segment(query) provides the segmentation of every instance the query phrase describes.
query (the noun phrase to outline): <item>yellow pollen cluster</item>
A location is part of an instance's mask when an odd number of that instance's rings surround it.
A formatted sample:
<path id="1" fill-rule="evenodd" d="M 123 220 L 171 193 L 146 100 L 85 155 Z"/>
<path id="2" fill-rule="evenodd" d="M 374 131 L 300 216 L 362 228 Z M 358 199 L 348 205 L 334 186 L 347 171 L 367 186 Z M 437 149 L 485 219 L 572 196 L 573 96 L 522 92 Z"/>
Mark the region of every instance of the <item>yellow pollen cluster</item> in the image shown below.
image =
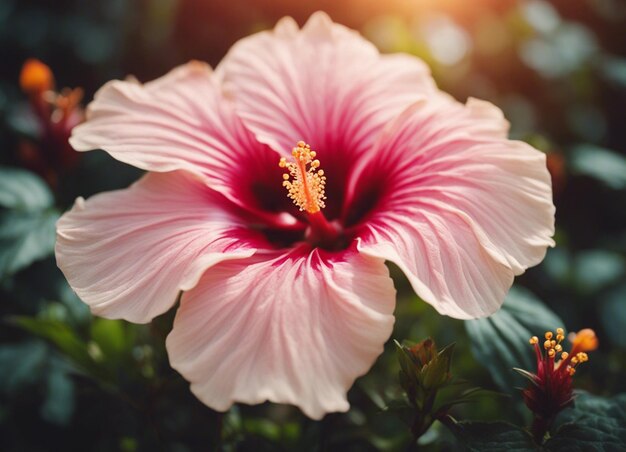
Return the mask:
<path id="1" fill-rule="evenodd" d="M 556 335 L 549 331 L 545 333 L 544 338 L 545 336 L 544 348 L 550 358 L 554 358 L 557 353 L 562 353 L 563 351 L 561 343 L 565 338 L 564 334 L 564 330 L 561 328 L 556 328 Z M 562 355 L 561 354 L 561 359 L 564 359 Z M 566 358 L 568 354 L 565 352 Z"/>
<path id="2" fill-rule="evenodd" d="M 578 352 L 576 355 L 571 358 L 570 363 L 567 367 L 567 370 L 570 375 L 574 375 L 576 371 L 575 367 L 579 364 L 588 361 L 588 355 L 584 352 Z"/>
<path id="3" fill-rule="evenodd" d="M 319 169 L 320 165 L 320 161 L 316 159 L 316 152 L 311 150 L 310 146 L 300 140 L 292 150 L 293 161 L 289 161 L 284 157 L 280 159 L 279 166 L 288 170 L 289 174 L 285 173 L 283 176 L 283 186 L 288 190 L 288 196 L 301 211 L 305 211 L 312 214 L 320 211 L 320 209 L 325 207 L 325 190 L 326 178 L 322 169 Z"/>
<path id="4" fill-rule="evenodd" d="M 580 349 L 587 350 L 594 350 L 597 346 L 597 341 L 595 334 L 592 330 L 583 330 L 577 334 L 574 334 L 571 338 L 573 345 L 572 351 L 573 355 L 570 359 L 570 353 L 563 351 L 563 347 L 561 343 L 565 338 L 565 333 L 563 328 L 556 328 L 556 334 L 550 331 L 546 332 L 544 336 L 545 340 L 542 345 L 546 351 L 547 356 L 552 359 L 556 358 L 557 353 L 560 353 L 560 362 L 556 363 L 556 368 L 562 363 L 567 365 L 566 370 L 570 375 L 574 375 L 576 371 L 575 367 L 579 364 L 588 361 L 588 355 L 583 351 L 579 351 Z M 529 344 L 534 345 L 539 344 L 539 339 L 536 335 L 529 339 Z"/>

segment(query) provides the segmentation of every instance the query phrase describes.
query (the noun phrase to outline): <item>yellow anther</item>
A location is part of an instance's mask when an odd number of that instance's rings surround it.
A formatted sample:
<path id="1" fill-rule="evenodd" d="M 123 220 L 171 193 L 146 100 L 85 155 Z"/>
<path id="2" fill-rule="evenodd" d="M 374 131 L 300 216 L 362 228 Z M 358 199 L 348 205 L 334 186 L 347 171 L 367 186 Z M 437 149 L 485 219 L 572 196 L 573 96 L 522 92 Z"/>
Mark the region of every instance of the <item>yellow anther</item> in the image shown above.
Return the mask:
<path id="1" fill-rule="evenodd" d="M 576 372 L 575 368 L 571 367 L 568 367 L 567 369 L 570 376 L 573 376 Z"/>
<path id="2" fill-rule="evenodd" d="M 561 352 L 562 350 L 562 346 L 559 344 L 558 343 L 555 347 L 555 351 L 557 352 Z"/>
<path id="3" fill-rule="evenodd" d="M 529 341 L 530 344 L 533 345 L 537 344 L 539 340 L 537 336 L 534 336 L 530 338 Z"/>
<path id="4" fill-rule="evenodd" d="M 557 328 L 556 330 L 556 334 L 561 336 L 564 335 L 564 329 L 562 328 Z"/>
<path id="5" fill-rule="evenodd" d="M 559 343 L 563 341 L 564 339 L 564 335 L 562 334 L 557 334 L 556 339 Z"/>
<path id="6" fill-rule="evenodd" d="M 565 360 L 566 359 L 568 358 L 569 354 L 567 352 L 563 352 L 562 354 L 561 352 L 561 359 Z"/>
<path id="7" fill-rule="evenodd" d="M 554 340 L 551 340 L 551 347 L 554 348 L 557 344 L 558 343 Z"/>
<path id="8" fill-rule="evenodd" d="M 544 348 L 546 349 L 550 349 L 552 346 L 552 344 L 550 340 L 546 340 L 544 343 Z"/>
<path id="9" fill-rule="evenodd" d="M 550 358 L 554 358 L 556 354 L 556 353 L 554 349 L 549 349 L 548 351 L 548 355 Z"/>
<path id="10" fill-rule="evenodd" d="M 545 339 L 549 340 L 552 339 L 553 335 L 553 333 L 549 331 L 545 333 Z"/>
<path id="11" fill-rule="evenodd" d="M 319 169 L 320 165 L 320 161 L 315 159 L 317 153 L 311 150 L 310 146 L 303 141 L 299 141 L 293 149 L 291 153 L 294 161 L 289 161 L 284 157 L 279 160 L 279 167 L 288 169 L 289 173 L 283 175 L 283 186 L 288 190 L 288 196 L 301 211 L 305 211 L 312 214 L 318 212 L 325 207 L 325 189 L 326 179 L 323 170 Z"/>
<path id="12" fill-rule="evenodd" d="M 578 359 L 575 355 L 571 360 L 570 362 L 575 365 L 578 363 Z"/>

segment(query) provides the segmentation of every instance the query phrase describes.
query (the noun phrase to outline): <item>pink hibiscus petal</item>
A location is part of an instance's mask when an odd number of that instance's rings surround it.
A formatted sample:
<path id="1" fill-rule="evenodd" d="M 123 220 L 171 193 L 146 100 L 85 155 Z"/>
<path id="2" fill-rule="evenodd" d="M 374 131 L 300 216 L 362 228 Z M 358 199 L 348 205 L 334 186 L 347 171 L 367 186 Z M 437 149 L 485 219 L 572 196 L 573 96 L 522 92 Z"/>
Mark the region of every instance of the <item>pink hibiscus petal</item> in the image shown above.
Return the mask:
<path id="1" fill-rule="evenodd" d="M 313 14 L 301 31 L 291 18 L 283 18 L 272 31 L 265 31 L 244 39 L 236 43 L 215 71 L 223 79 L 225 89 L 235 101 L 238 113 L 258 138 L 280 152 L 289 151 L 297 140 L 304 140 L 317 150 L 325 165 L 329 166 L 334 155 L 346 166 L 350 159 L 369 149 L 383 126 L 413 102 L 434 91 L 435 87 L 426 65 L 419 59 L 405 55 L 393 55 L 381 56 L 375 47 L 356 32 L 334 22 L 324 13 Z"/>
<path id="2" fill-rule="evenodd" d="M 360 255 L 353 250 L 333 255 L 320 250 L 306 251 L 299 249 L 290 253 L 223 263 L 208 271 L 195 288 L 184 294 L 171 333 L 166 340 L 171 364 L 191 383 L 191 391 L 208 406 L 223 412 L 236 402 L 253 404 L 268 401 L 297 405 L 309 417 L 318 419 L 328 412 L 349 410 L 346 393 L 357 377 L 366 373 L 380 353 L 393 328 L 394 318 L 395 290 L 383 260 Z"/>
<path id="3" fill-rule="evenodd" d="M 57 224 L 56 261 L 72 287 L 83 301 L 89 305 L 93 313 L 106 318 L 121 318 L 138 323 L 145 323 L 167 310 L 175 303 L 178 293 L 192 288 L 206 269 L 224 260 L 250 257 L 254 252 L 254 238 L 227 210 L 229 201 L 214 192 L 195 176 L 182 172 L 167 173 L 150 173 L 129 188 L 97 195 L 86 201 L 79 197 L 72 210 L 63 215 Z"/>
<path id="4" fill-rule="evenodd" d="M 194 61 L 177 68 L 160 78 L 143 85 L 135 81 L 112 81 L 103 86 L 96 94 L 93 102 L 88 106 L 86 122 L 74 128 L 70 143 L 76 150 L 85 151 L 102 148 L 118 160 L 148 171 L 163 172 L 184 169 L 206 177 L 208 185 L 239 204 L 250 204 L 249 200 L 241 198 L 248 196 L 246 182 L 257 172 L 270 164 L 275 166 L 278 158 L 275 152 L 257 142 L 234 113 L 229 102 L 224 99 L 210 67 L 203 63 Z"/>
<path id="5" fill-rule="evenodd" d="M 444 97 L 415 104 L 391 125 L 379 142 L 376 153 L 356 171 L 351 185 L 349 198 L 356 199 L 362 190 L 360 184 L 384 174 L 379 202 L 363 229 L 358 249 L 367 254 L 388 259 L 399 265 L 406 273 L 418 294 L 442 313 L 461 318 L 469 318 L 487 315 L 497 310 L 516 275 L 541 261 L 548 246 L 553 246 L 554 218 L 550 177 L 546 167 L 544 154 L 523 143 L 502 138 L 507 124 L 495 107 L 473 100 L 464 106 Z"/>

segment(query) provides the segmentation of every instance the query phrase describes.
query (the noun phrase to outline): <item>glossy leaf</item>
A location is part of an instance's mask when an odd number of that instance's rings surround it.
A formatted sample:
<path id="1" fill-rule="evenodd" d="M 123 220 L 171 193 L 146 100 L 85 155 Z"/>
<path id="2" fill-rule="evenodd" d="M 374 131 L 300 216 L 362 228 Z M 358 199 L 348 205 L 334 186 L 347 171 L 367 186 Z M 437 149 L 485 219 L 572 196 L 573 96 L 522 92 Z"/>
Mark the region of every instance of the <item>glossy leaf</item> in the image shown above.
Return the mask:
<path id="1" fill-rule="evenodd" d="M 67 325 L 61 322 L 54 320 L 42 319 L 23 316 L 15 316 L 10 319 L 11 323 L 37 336 L 47 340 L 56 346 L 62 354 L 66 357 L 82 371 L 103 382 L 108 383 L 112 382 L 112 377 L 104 367 L 98 364 L 98 360 L 87 344 Z"/>
<path id="2" fill-rule="evenodd" d="M 537 447 L 534 443 L 530 434 L 526 431 L 515 425 L 504 422 L 460 422 L 455 424 L 453 428 L 454 432 L 462 441 L 469 451 L 484 452 L 499 452 L 503 451 L 512 452 L 517 452 L 536 451 Z"/>
<path id="3" fill-rule="evenodd" d="M 515 385 L 512 379 L 514 375 L 513 367 L 532 371 L 535 367 L 533 351 L 528 342 L 529 338 L 535 335 L 541 336 L 545 331 L 552 331 L 558 327 L 562 327 L 563 323 L 559 317 L 527 290 L 514 287 L 507 297 L 503 306 L 498 312 L 487 318 L 466 321 L 465 326 L 471 341 L 471 349 L 477 360 L 489 370 L 496 384 L 503 390 L 511 392 L 515 390 Z"/>
<path id="4" fill-rule="evenodd" d="M 55 224 L 59 215 L 53 208 L 53 196 L 43 181 L 33 174 L 23 170 L 6 168 L 0 168 L 0 278 L 18 271 L 28 266 L 33 262 L 49 255 L 53 252 L 55 240 Z"/>
<path id="5" fill-rule="evenodd" d="M 600 181 L 609 187 L 615 189 L 626 189 L 626 157 L 609 150 L 595 146 L 589 145 L 581 145 L 573 149 L 570 161 L 572 172 L 592 177 Z"/>
<path id="6" fill-rule="evenodd" d="M 10 209 L 29 210 L 27 211 L 45 209 L 51 207 L 54 200 L 52 195 L 46 184 L 39 177 L 32 173 L 21 169 L 16 168 L 0 167 L 0 206 L 6 208 Z"/>
<path id="7" fill-rule="evenodd" d="M 584 291 L 589 292 L 596 291 L 609 284 L 621 278 L 624 274 L 626 270 L 626 264 L 623 258 L 617 253 L 599 249 L 581 252 L 577 255 L 574 263 L 575 279 L 576 284 Z"/>
<path id="8" fill-rule="evenodd" d="M 74 385 L 67 371 L 61 367 L 61 364 L 50 368 L 46 377 L 46 397 L 40 411 L 43 418 L 54 424 L 61 425 L 68 425 L 74 412 L 75 407 L 74 398 Z"/>
<path id="9" fill-rule="evenodd" d="M 603 324 L 610 342 L 622 347 L 626 347 L 626 309 L 624 309 L 624 302 L 626 299 L 626 283 L 623 283 L 610 292 L 604 299 L 600 308 L 600 313 Z"/>
<path id="10" fill-rule="evenodd" d="M 548 450 L 555 451 L 613 451 L 626 450 L 626 392 L 610 398 L 596 396 L 586 393 L 580 393 L 577 397 L 573 408 L 565 410 L 561 415 L 559 420 L 561 424 L 545 445 Z"/>
<path id="11" fill-rule="evenodd" d="M 47 355 L 47 348 L 43 342 L 39 341 L 30 340 L 15 344 L 5 344 L 0 347 L 0 393 L 9 394 L 14 393 L 31 384 L 38 380 L 44 368 Z"/>
<path id="12" fill-rule="evenodd" d="M 616 84 L 622 87 L 626 87 L 626 59 L 622 58 L 616 58 L 606 57 L 603 62 L 601 67 L 604 77 Z"/>

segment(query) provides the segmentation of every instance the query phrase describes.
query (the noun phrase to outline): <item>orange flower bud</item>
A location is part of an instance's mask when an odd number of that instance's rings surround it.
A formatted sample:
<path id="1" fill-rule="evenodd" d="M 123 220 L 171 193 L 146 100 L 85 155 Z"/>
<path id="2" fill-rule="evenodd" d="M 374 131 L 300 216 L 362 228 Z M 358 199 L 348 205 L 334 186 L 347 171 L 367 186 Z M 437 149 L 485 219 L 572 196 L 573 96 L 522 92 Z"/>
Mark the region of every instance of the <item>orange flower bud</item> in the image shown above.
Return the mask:
<path id="1" fill-rule="evenodd" d="M 19 81 L 21 89 L 28 94 L 37 94 L 52 89 L 54 85 L 54 77 L 51 70 L 46 64 L 36 59 L 28 59 L 24 64 L 21 71 Z"/>
<path id="2" fill-rule="evenodd" d="M 573 343 L 571 354 L 590 351 L 597 349 L 598 345 L 598 340 L 595 333 L 592 329 L 588 328 L 581 330 L 577 333 L 571 333 L 568 338 Z"/>

